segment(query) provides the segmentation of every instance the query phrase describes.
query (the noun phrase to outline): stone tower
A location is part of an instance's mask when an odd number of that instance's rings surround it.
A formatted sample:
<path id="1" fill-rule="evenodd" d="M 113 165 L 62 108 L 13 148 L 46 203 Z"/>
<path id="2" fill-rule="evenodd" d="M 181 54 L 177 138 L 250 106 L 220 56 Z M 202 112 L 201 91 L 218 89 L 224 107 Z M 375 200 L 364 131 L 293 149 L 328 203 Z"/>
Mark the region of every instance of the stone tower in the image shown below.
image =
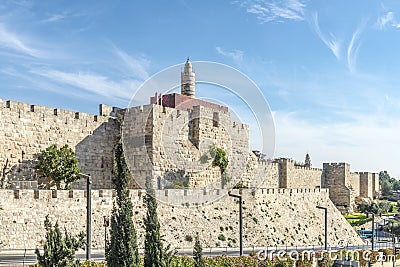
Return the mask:
<path id="1" fill-rule="evenodd" d="M 309 154 L 307 153 L 305 158 L 305 162 L 304 166 L 307 167 L 311 167 L 311 160 Z"/>
<path id="2" fill-rule="evenodd" d="M 195 98 L 195 74 L 192 69 L 192 65 L 189 60 L 189 58 L 188 58 L 185 64 L 183 72 L 181 72 L 181 94 L 184 95 Z"/>

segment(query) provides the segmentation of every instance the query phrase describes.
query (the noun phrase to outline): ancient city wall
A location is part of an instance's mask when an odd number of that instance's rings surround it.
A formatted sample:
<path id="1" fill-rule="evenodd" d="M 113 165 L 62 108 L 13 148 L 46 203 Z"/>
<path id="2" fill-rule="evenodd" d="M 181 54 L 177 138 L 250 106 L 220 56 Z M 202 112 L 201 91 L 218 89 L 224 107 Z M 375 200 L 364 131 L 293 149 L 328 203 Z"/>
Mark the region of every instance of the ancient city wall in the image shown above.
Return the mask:
<path id="1" fill-rule="evenodd" d="M 346 163 L 345 166 L 346 166 L 346 170 L 345 174 L 346 184 L 349 188 L 353 190 L 354 194 L 354 197 L 356 197 L 360 196 L 360 177 L 359 173 L 354 173 L 350 171 L 350 165 Z"/>
<path id="2" fill-rule="evenodd" d="M 329 189 L 329 196 L 332 201 L 335 205 L 340 206 L 347 210 L 347 211 L 352 212 L 354 201 L 354 196 L 351 189 L 347 186 L 346 181 L 346 175 L 348 168 L 348 164 L 344 163 L 323 163 L 323 187 Z"/>
<path id="3" fill-rule="evenodd" d="M 146 177 L 153 177 L 153 121 L 153 105 L 143 105 L 145 106 L 132 107 L 124 111 L 124 120 L 122 128 L 122 141 L 124 145 L 124 153 L 126 162 L 133 178 L 130 187 L 133 188 L 145 188 L 145 181 Z M 156 152 L 160 154 L 159 148 Z"/>
<path id="4" fill-rule="evenodd" d="M 282 188 L 317 188 L 321 187 L 321 183 L 322 169 L 298 166 L 295 166 L 295 162 L 290 159 L 283 158 L 279 159 L 280 169 L 280 184 Z"/>
<path id="5" fill-rule="evenodd" d="M 361 172 L 359 173 L 360 185 L 360 197 L 369 198 L 374 198 L 373 177 L 372 173 L 365 172 Z"/>
<path id="6" fill-rule="evenodd" d="M 222 110 L 215 110 L 201 106 L 196 106 L 185 111 L 158 105 L 148 105 L 138 108 L 132 108 L 125 112 L 124 135 L 125 153 L 130 165 L 134 177 L 144 180 L 145 176 L 155 177 L 154 184 L 157 184 L 157 188 L 168 188 L 175 185 L 196 188 L 202 187 L 221 188 L 221 176 L 219 167 L 211 167 L 212 158 L 210 154 L 210 147 L 214 145 L 225 150 L 229 160 L 227 173 L 233 183 L 239 181 L 246 172 L 249 150 L 248 140 L 249 136 L 249 130 L 247 125 L 231 121 L 229 112 Z"/>
<path id="7" fill-rule="evenodd" d="M 381 188 L 380 187 L 379 178 L 379 174 L 377 173 L 372 173 L 372 184 L 374 197 L 377 197 L 380 193 Z"/>
<path id="8" fill-rule="evenodd" d="M 60 146 L 67 144 L 76 150 L 79 166 L 82 170 L 97 178 L 93 182 L 93 188 L 111 188 L 111 172 L 113 161 L 113 150 L 118 127 L 117 121 L 108 115 L 115 110 L 102 104 L 100 110 L 102 116 L 93 115 L 84 113 L 27 104 L 19 102 L 0 100 L 0 143 L 0 167 L 4 168 L 7 164 L 7 181 L 34 180 L 35 176 L 33 169 L 35 156 L 41 151 L 53 144 Z"/>
<path id="9" fill-rule="evenodd" d="M 361 244 L 361 240 L 353 229 L 341 215 L 329 198 L 327 190 L 323 189 L 279 189 L 241 190 L 244 202 L 243 216 L 244 224 L 244 247 L 271 245 L 322 245 L 324 232 L 323 211 L 317 209 L 316 205 L 328 207 L 328 239 L 329 245 L 337 245 L 338 240 L 348 241 L 352 244 Z M 85 230 L 86 220 L 86 197 L 84 191 L 10 190 L 0 190 L 0 249 L 13 249 L 34 248 L 43 244 L 44 234 L 43 220 L 47 214 L 53 223 L 58 220 L 61 228 L 65 228 L 74 234 Z M 189 197 L 187 205 L 173 206 L 159 203 L 158 212 L 162 233 L 169 242 L 175 247 L 185 247 L 190 248 L 194 245 L 191 240 L 198 232 L 205 247 L 226 246 L 238 247 L 238 204 L 234 199 L 227 196 L 225 191 L 221 190 L 203 191 L 166 190 L 156 192 L 159 196 L 172 201 L 177 198 Z M 114 191 L 110 190 L 93 190 L 92 195 L 92 246 L 98 248 L 104 247 L 104 238 L 103 217 L 111 214 Z M 131 190 L 131 196 L 134 206 L 134 219 L 136 228 L 138 232 L 139 246 L 143 247 L 144 234 L 143 225 L 143 218 L 146 212 L 143 202 L 144 191 L 138 190 Z M 197 204 L 195 197 L 202 198 L 218 196 L 220 200 L 207 205 Z M 217 239 L 221 235 L 225 237 L 225 241 Z M 237 189 L 232 193 L 240 193 Z"/>

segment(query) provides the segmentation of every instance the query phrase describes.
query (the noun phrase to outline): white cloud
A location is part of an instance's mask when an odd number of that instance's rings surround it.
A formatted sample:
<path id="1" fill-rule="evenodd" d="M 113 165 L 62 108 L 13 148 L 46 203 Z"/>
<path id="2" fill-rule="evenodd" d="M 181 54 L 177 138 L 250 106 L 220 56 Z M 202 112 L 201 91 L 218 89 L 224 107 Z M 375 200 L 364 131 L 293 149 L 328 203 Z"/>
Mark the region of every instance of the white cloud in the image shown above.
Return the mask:
<path id="1" fill-rule="evenodd" d="M 4 25 L 0 23 L 0 46 L 28 55 L 34 57 L 38 57 L 39 54 L 38 51 L 30 47 L 23 42 L 20 37 L 19 37 L 15 34 L 9 31 L 8 30 Z"/>
<path id="2" fill-rule="evenodd" d="M 145 80 L 149 78 L 149 75 L 147 70 L 150 64 L 149 60 L 143 57 L 139 58 L 135 58 L 131 56 L 124 51 L 114 46 L 114 52 L 124 63 L 127 66 L 129 71 L 131 72 L 131 76 L 136 77 L 142 80 Z"/>
<path id="3" fill-rule="evenodd" d="M 314 24 L 313 25 L 314 29 L 318 36 L 324 43 L 330 49 L 337 59 L 340 59 L 341 55 L 340 56 L 341 51 L 341 47 L 340 43 L 337 39 L 334 34 L 330 33 L 330 38 L 326 37 L 322 32 L 319 26 L 318 19 L 318 15 L 316 12 L 313 16 L 313 20 Z"/>
<path id="4" fill-rule="evenodd" d="M 52 14 L 51 16 L 46 19 L 45 19 L 40 22 L 45 23 L 55 22 L 65 19 L 67 16 L 64 14 Z"/>
<path id="5" fill-rule="evenodd" d="M 254 14 L 261 23 L 276 22 L 282 22 L 285 20 L 291 20 L 300 21 L 304 20 L 304 10 L 306 6 L 305 1 L 299 0 L 285 0 L 281 1 L 273 0 L 275 1 L 255 0 L 250 0 L 241 3 L 240 5 L 245 8 L 248 13 Z"/>
<path id="6" fill-rule="evenodd" d="M 231 51 L 227 51 L 223 49 L 220 47 L 216 47 L 216 52 L 226 57 L 230 58 L 236 62 L 238 63 L 242 61 L 243 59 L 243 51 L 237 50 L 236 49 Z"/>
<path id="7" fill-rule="evenodd" d="M 348 67 L 351 72 L 355 72 L 356 70 L 356 66 L 358 54 L 360 46 L 360 44 L 357 44 L 357 42 L 362 31 L 364 27 L 364 26 L 363 22 L 355 31 L 353 34 L 347 50 L 347 57 Z"/>
<path id="8" fill-rule="evenodd" d="M 376 24 L 375 24 L 378 29 L 384 29 L 387 25 L 391 25 L 393 26 L 397 25 L 396 21 L 395 20 L 393 12 L 388 12 L 385 14 L 378 18 Z"/>
<path id="9" fill-rule="evenodd" d="M 60 84 L 76 87 L 84 90 L 88 92 L 94 93 L 105 97 L 114 98 L 118 98 L 126 100 L 130 99 L 134 92 L 141 83 L 141 81 L 131 80 L 124 80 L 119 82 L 115 82 L 104 76 L 96 74 L 90 73 L 72 73 L 49 69 L 43 69 L 41 70 L 31 70 L 32 73 L 51 79 L 56 82 Z"/>
<path id="10" fill-rule="evenodd" d="M 384 115 L 386 122 L 382 123 L 381 117 L 376 115 L 364 116 L 355 115 L 355 120 L 350 123 L 331 121 L 327 123 L 321 123 L 308 121 L 295 113 L 288 113 L 277 111 L 273 112 L 276 129 L 276 157 L 289 157 L 302 162 L 306 153 L 309 151 L 314 167 L 322 167 L 323 162 L 347 162 L 351 164 L 351 171 L 363 171 L 378 172 L 382 170 L 388 170 L 391 175 L 400 177 L 400 169 L 398 163 L 398 159 L 400 156 L 400 151 L 392 148 L 400 147 L 400 141 L 398 134 L 400 127 L 396 118 L 387 119 Z"/>

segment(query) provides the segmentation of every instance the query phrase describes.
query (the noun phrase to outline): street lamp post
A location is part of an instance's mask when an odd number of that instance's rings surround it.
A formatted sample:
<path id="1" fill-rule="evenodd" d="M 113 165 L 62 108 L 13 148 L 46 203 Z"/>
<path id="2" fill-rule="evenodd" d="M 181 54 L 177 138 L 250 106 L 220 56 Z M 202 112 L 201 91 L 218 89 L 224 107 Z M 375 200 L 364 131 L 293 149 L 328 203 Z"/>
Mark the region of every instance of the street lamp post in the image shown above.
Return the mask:
<path id="1" fill-rule="evenodd" d="M 393 229 L 393 225 L 394 223 L 395 222 L 391 221 L 391 230 L 392 240 L 393 252 L 394 256 L 393 263 L 393 267 L 395 267 L 396 259 L 396 254 L 395 241 Z"/>
<path id="2" fill-rule="evenodd" d="M 104 220 L 103 224 L 104 228 L 104 235 L 105 241 L 104 239 L 105 244 L 104 242 L 105 246 L 105 253 L 106 255 L 107 247 L 107 227 L 109 227 L 109 218 L 107 216 L 103 216 Z"/>
<path id="3" fill-rule="evenodd" d="M 242 196 L 240 195 L 231 194 L 229 191 L 228 194 L 231 197 L 238 198 L 239 202 L 239 235 L 240 255 L 241 257 L 243 254 L 243 226 L 242 209 Z"/>
<path id="4" fill-rule="evenodd" d="M 391 229 L 392 241 L 393 245 L 395 241 L 393 229 L 394 222 L 392 220 L 391 222 Z"/>
<path id="5" fill-rule="evenodd" d="M 82 178 L 86 178 L 86 182 L 87 204 L 87 215 L 86 232 L 86 236 L 87 240 L 86 245 L 86 260 L 90 260 L 91 254 L 91 206 L 91 195 L 92 183 L 90 174 L 80 174 L 78 175 Z"/>
<path id="6" fill-rule="evenodd" d="M 325 219 L 324 217 L 324 221 L 325 229 L 324 227 L 325 235 L 325 244 L 324 249 L 327 250 L 327 236 L 328 238 L 327 229 L 327 207 L 317 206 L 316 207 L 316 208 L 321 209 L 325 210 L 324 211 Z"/>
<path id="7" fill-rule="evenodd" d="M 372 233 L 371 246 L 373 252 L 374 249 L 374 244 L 375 228 L 374 213 L 367 212 L 367 214 L 371 214 L 372 216 Z"/>

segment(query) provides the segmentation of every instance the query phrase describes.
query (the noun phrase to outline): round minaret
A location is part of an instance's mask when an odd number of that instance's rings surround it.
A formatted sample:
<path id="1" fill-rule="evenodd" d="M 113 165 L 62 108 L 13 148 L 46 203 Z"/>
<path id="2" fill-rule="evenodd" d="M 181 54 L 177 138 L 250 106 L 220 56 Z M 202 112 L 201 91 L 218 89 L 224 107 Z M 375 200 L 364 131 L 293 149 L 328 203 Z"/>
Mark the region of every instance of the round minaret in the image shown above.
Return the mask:
<path id="1" fill-rule="evenodd" d="M 192 69 L 192 65 L 189 60 L 189 58 L 187 58 L 187 60 L 185 64 L 183 72 L 181 72 L 181 94 L 184 95 L 195 98 L 195 74 Z"/>

